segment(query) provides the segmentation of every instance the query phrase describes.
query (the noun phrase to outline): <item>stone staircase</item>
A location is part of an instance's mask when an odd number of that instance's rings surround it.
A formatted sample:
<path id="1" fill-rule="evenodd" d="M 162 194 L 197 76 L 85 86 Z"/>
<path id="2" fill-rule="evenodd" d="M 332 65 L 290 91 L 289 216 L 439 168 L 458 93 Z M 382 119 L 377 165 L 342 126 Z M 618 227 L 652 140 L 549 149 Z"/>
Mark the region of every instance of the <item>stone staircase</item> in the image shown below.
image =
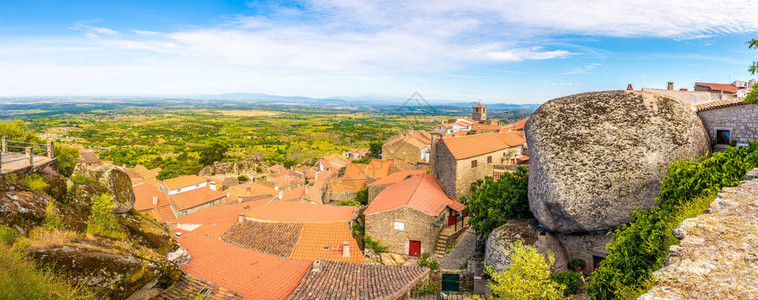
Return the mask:
<path id="1" fill-rule="evenodd" d="M 437 240 L 436 246 L 434 251 L 432 257 L 439 261 L 444 258 L 446 253 L 448 244 L 451 243 L 459 237 L 461 233 L 470 226 L 463 226 L 462 227 L 460 223 L 456 231 L 454 226 L 447 226 L 441 231 L 439 236 Z M 465 224 L 466 218 L 463 224 Z"/>

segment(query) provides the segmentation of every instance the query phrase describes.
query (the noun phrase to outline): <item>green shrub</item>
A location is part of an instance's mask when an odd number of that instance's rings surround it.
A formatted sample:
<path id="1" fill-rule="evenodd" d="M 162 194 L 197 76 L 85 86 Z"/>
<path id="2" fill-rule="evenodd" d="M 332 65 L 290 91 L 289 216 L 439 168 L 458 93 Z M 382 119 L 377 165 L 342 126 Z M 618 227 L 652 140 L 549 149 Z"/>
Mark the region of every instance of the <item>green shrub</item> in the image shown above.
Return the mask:
<path id="1" fill-rule="evenodd" d="M 45 229 L 49 230 L 56 229 L 63 229 L 63 224 L 58 214 L 55 206 L 55 202 L 51 200 L 48 203 L 46 207 L 46 212 L 44 222 L 43 222 Z"/>
<path id="2" fill-rule="evenodd" d="M 39 270 L 35 264 L 25 256 L 4 244 L 0 243 L 0 268 L 2 268 L 2 272 L 0 272 L 0 299 L 94 299 L 94 295 L 90 295 L 88 291 L 82 289 L 66 283 L 62 278 L 56 277 L 50 272 L 46 272 Z"/>
<path id="3" fill-rule="evenodd" d="M 116 217 L 112 212 L 114 207 L 113 196 L 108 194 L 102 194 L 97 196 L 93 200 L 92 213 L 88 221 L 87 233 L 92 234 L 96 234 L 108 237 L 117 238 L 123 238 L 126 236 L 120 231 Z"/>
<path id="4" fill-rule="evenodd" d="M 575 294 L 581 287 L 583 283 L 582 277 L 580 273 L 571 271 L 564 271 L 566 272 L 561 272 L 551 275 L 551 279 L 557 283 L 565 286 L 564 292 L 564 296 L 569 296 Z"/>
<path id="5" fill-rule="evenodd" d="M 471 188 L 471 197 L 468 201 L 464 196 L 461 201 L 466 204 L 466 210 L 471 213 L 469 222 L 475 230 L 486 238 L 492 230 L 504 224 L 510 219 L 527 218 L 532 217 L 528 201 L 528 170 L 520 166 L 515 172 L 503 174 L 496 182 L 492 177 L 487 177 L 483 180 L 477 180 L 476 184 Z"/>
<path id="6" fill-rule="evenodd" d="M 352 231 L 355 236 L 363 236 L 365 233 L 365 226 L 361 225 L 356 222 L 357 223 L 354 223 L 352 227 Z"/>
<path id="7" fill-rule="evenodd" d="M 586 261 L 582 259 L 576 258 L 575 258 L 571 260 L 568 265 L 568 269 L 572 271 L 578 268 L 584 269 L 584 268 L 586 265 Z"/>
<path id="8" fill-rule="evenodd" d="M 511 264 L 504 270 L 498 271 L 488 264 L 485 268 L 485 272 L 491 276 L 492 281 L 488 283 L 488 286 L 497 299 L 563 299 L 563 286 L 550 279 L 550 267 L 554 262 L 554 257 L 551 252 L 546 260 L 544 255 L 538 252 L 534 246 L 524 245 L 522 240 L 518 240 L 511 245 L 511 251 L 510 256 Z"/>
<path id="9" fill-rule="evenodd" d="M 344 200 L 337 203 L 335 204 L 338 206 L 358 206 L 362 203 L 360 203 L 354 200 Z"/>
<path id="10" fill-rule="evenodd" d="M 374 250 L 379 253 L 386 252 L 389 247 L 390 246 L 386 246 L 382 245 L 379 241 L 372 240 L 370 236 L 365 236 L 364 240 L 365 246 L 366 247 Z"/>
<path id="11" fill-rule="evenodd" d="M 58 169 L 59 173 L 65 177 L 71 176 L 78 161 L 80 153 L 79 149 L 74 147 L 63 145 L 59 143 L 55 143 L 55 156 L 58 160 Z"/>
<path id="12" fill-rule="evenodd" d="M 421 257 L 417 260 L 417 264 L 422 267 L 427 267 L 431 269 L 432 270 L 438 270 L 439 268 L 439 263 L 435 260 L 437 259 L 430 258 L 428 254 L 426 253 L 425 253 L 421 255 Z"/>
<path id="13" fill-rule="evenodd" d="M 635 293 L 646 290 L 652 282 L 651 273 L 661 268 L 668 254 L 669 246 L 679 243 L 670 231 L 683 220 L 701 213 L 706 208 L 722 188 L 736 186 L 743 180 L 747 171 L 758 166 L 758 143 L 752 143 L 747 147 L 737 148 L 729 147 L 723 152 L 716 153 L 700 162 L 690 161 L 680 161 L 669 166 L 667 176 L 662 179 L 662 186 L 656 201 L 660 205 L 631 212 L 631 223 L 620 226 L 613 232 L 614 240 L 605 247 L 609 254 L 602 262 L 600 268 L 593 273 L 586 293 L 594 299 L 617 299 L 633 297 Z"/>
<path id="14" fill-rule="evenodd" d="M 37 191 L 42 191 L 49 186 L 44 180 L 42 176 L 38 174 L 33 174 L 35 175 L 29 175 L 24 177 L 23 181 L 24 185 L 25 185 L 31 189 Z"/>
<path id="15" fill-rule="evenodd" d="M 239 175 L 237 179 L 241 182 L 245 182 L 249 181 L 249 178 L 248 177 L 244 175 Z"/>
<path id="16" fill-rule="evenodd" d="M 0 225 L 0 243 L 4 243 L 6 245 L 12 245 L 17 239 L 20 235 L 20 233 L 14 229 L 8 227 L 4 225 Z"/>
<path id="17" fill-rule="evenodd" d="M 364 187 L 357 192 L 355 197 L 354 200 L 362 205 L 367 205 L 368 203 L 368 188 L 366 187 Z"/>

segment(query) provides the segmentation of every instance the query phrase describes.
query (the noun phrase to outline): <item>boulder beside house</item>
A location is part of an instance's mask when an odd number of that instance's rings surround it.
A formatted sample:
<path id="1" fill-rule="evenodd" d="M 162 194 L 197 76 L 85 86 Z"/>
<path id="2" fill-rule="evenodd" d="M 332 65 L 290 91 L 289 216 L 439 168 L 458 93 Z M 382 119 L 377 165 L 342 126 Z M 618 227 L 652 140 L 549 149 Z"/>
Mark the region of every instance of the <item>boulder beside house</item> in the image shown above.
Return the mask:
<path id="1" fill-rule="evenodd" d="M 457 225 L 464 209 L 464 205 L 448 197 L 443 190 L 441 185 L 434 174 L 420 174 L 385 188 L 370 204 L 364 213 L 365 217 L 365 232 L 367 236 L 389 247 L 388 251 L 394 253 L 412 257 L 417 257 L 424 253 L 430 253 L 434 251 L 439 234 L 444 227 Z"/>
<path id="2" fill-rule="evenodd" d="M 751 141 L 758 141 L 758 105 L 744 103 L 742 98 L 732 98 L 703 104 L 696 106 L 698 116 L 702 121 L 706 131 L 711 139 L 714 150 L 719 150 L 724 149 L 726 145 L 731 145 L 733 140 L 735 145 L 740 146 L 746 145 Z"/>

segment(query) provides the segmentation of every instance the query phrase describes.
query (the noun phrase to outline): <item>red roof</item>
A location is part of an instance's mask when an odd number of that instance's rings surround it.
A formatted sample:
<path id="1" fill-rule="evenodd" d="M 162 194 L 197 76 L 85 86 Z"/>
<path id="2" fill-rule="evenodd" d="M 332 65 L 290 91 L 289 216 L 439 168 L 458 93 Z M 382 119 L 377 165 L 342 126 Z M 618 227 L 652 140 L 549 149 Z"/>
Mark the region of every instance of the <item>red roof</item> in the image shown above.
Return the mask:
<path id="1" fill-rule="evenodd" d="M 480 103 L 478 103 L 478 104 L 473 107 L 486 107 Z"/>
<path id="2" fill-rule="evenodd" d="M 285 299 L 293 292 L 307 272 L 310 270 L 311 262 L 283 258 L 237 247 L 203 235 L 189 234 L 175 239 L 189 252 L 191 257 L 189 261 L 181 267 L 185 272 L 199 278 L 216 284 L 224 288 L 244 294 L 246 299 Z"/>
<path id="3" fill-rule="evenodd" d="M 365 215 L 382 212 L 398 208 L 407 206 L 423 212 L 430 215 L 438 216 L 447 206 L 457 211 L 461 211 L 465 208 L 461 203 L 449 198 L 442 189 L 441 185 L 434 174 L 422 174 L 405 180 L 399 183 L 391 185 L 378 194 L 368 207 L 364 213 Z"/>
<path id="4" fill-rule="evenodd" d="M 363 255 L 357 243 L 353 237 L 352 232 L 347 222 L 314 223 L 305 223 L 302 228 L 298 239 L 289 257 L 295 259 L 311 260 L 320 259 L 361 263 L 365 262 Z M 343 249 L 345 240 L 349 243 L 349 257 L 343 257 Z"/>
<path id="5" fill-rule="evenodd" d="M 170 221 L 169 223 L 186 224 L 202 224 L 225 223 L 234 223 L 238 218 L 240 213 L 248 214 L 255 208 L 266 204 L 269 200 L 261 200 L 255 201 L 220 205 L 214 206 Z"/>
<path id="6" fill-rule="evenodd" d="M 291 222 L 319 222 L 348 221 L 352 219 L 355 211 L 355 207 L 349 206 L 336 206 L 285 201 L 277 201 L 269 204 L 256 207 L 247 212 L 246 216 L 253 219 L 268 221 Z"/>
<path id="7" fill-rule="evenodd" d="M 367 164 L 362 164 L 349 162 L 346 166 L 344 178 L 343 180 L 347 181 L 356 180 L 366 180 L 366 172 Z"/>
<path id="8" fill-rule="evenodd" d="M 522 132 L 515 131 L 513 132 L 507 132 L 487 133 L 455 137 L 447 136 L 442 138 L 441 141 L 453 155 L 455 159 L 459 160 L 494 152 L 508 148 L 522 145 L 526 142 Z"/>
<path id="9" fill-rule="evenodd" d="M 193 207 L 218 199 L 226 196 L 226 193 L 214 191 L 207 187 L 201 187 L 203 188 L 198 188 L 188 191 L 175 194 L 169 196 L 172 202 L 177 210 L 182 210 Z"/>
<path id="10" fill-rule="evenodd" d="M 411 177 L 416 175 L 425 174 L 427 170 L 421 169 L 416 169 L 418 170 L 403 171 L 391 174 L 390 175 L 376 181 L 372 182 L 369 186 L 374 186 L 392 184 L 400 182 L 406 179 L 410 176 Z"/>
<path id="11" fill-rule="evenodd" d="M 737 87 L 730 84 L 713 83 L 697 82 L 694 84 L 697 86 L 702 86 L 707 87 L 714 91 L 722 91 L 730 93 L 737 93 L 738 89 Z"/>
<path id="12" fill-rule="evenodd" d="M 138 211 L 143 211 L 156 208 L 170 205 L 166 196 L 162 191 L 161 192 L 155 182 L 145 182 L 140 184 L 133 186 L 133 190 L 135 195 L 134 209 Z M 153 205 L 153 196 L 157 196 L 157 205 Z"/>
<path id="13" fill-rule="evenodd" d="M 366 177 L 371 178 L 378 179 L 383 178 L 390 173 L 390 169 L 393 163 L 393 160 L 387 160 L 375 159 L 370 162 L 366 168 Z"/>
<path id="14" fill-rule="evenodd" d="M 149 210 L 146 214 L 150 216 L 154 219 L 161 223 L 173 222 L 176 218 L 173 211 L 170 206 L 165 206 L 150 210 Z"/>
<path id="15" fill-rule="evenodd" d="M 720 100 L 706 103 L 695 106 L 698 111 L 705 111 L 734 106 L 744 105 L 744 98 L 727 98 L 729 99 Z"/>

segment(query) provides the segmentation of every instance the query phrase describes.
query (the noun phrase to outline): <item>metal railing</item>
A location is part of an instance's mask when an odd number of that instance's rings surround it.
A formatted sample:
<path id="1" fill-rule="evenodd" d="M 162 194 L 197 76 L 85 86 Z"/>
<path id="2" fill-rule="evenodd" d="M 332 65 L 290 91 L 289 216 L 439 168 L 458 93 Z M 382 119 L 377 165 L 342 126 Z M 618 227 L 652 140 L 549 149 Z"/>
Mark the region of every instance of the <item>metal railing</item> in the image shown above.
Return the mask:
<path id="1" fill-rule="evenodd" d="M 0 166 L 18 162 L 21 161 L 28 161 L 27 165 L 30 166 L 34 164 L 35 157 L 46 157 L 51 159 L 54 158 L 54 146 L 53 142 L 47 142 L 46 144 L 17 141 L 8 140 L 7 137 L 2 137 L 0 147 Z"/>

